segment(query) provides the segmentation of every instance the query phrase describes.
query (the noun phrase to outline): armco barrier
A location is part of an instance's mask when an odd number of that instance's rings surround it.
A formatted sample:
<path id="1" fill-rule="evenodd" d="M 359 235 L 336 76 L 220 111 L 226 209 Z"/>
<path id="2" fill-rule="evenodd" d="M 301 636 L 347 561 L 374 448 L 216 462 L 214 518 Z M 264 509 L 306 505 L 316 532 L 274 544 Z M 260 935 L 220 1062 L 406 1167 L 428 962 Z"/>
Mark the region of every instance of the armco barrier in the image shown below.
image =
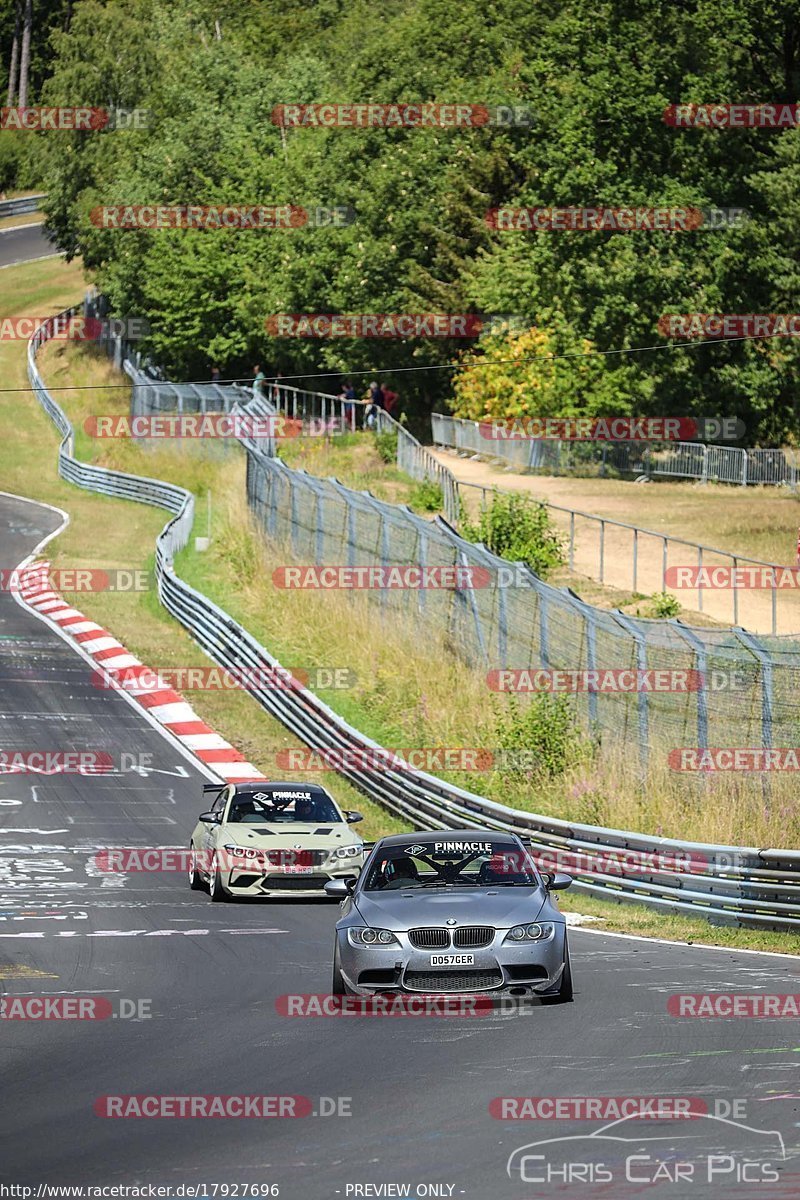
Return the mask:
<path id="1" fill-rule="evenodd" d="M 658 909 L 704 917 L 715 923 L 786 930 L 800 929 L 800 852 L 690 843 L 569 822 L 510 808 L 414 769 L 367 771 L 352 763 L 352 757 L 381 751 L 377 744 L 353 728 L 307 689 L 275 690 L 249 686 L 250 695 L 310 747 L 352 756 L 339 772 L 373 800 L 419 829 L 444 829 L 458 826 L 513 831 L 530 841 L 534 853 L 546 856 L 558 852 L 579 858 L 575 871 L 576 889 L 606 899 L 637 902 Z M 188 542 L 193 518 L 193 496 L 185 489 L 155 480 L 90 465 L 75 459 L 71 423 L 45 387 L 36 364 L 36 353 L 52 331 L 52 319 L 41 326 L 29 345 L 28 370 L 33 391 L 62 434 L 58 458 L 60 475 L 87 490 L 162 507 L 172 514 L 157 540 L 155 565 L 160 601 L 219 665 L 251 677 L 261 668 L 279 668 L 277 660 L 223 610 L 174 574 L 173 555 Z M 614 862 L 634 858 L 617 874 Z M 683 863 L 687 870 L 671 869 Z"/>
<path id="2" fill-rule="evenodd" d="M 37 211 L 42 200 L 46 199 L 46 194 L 38 194 L 36 195 L 22 198 L 0 201 L 0 218 L 26 214 Z"/>

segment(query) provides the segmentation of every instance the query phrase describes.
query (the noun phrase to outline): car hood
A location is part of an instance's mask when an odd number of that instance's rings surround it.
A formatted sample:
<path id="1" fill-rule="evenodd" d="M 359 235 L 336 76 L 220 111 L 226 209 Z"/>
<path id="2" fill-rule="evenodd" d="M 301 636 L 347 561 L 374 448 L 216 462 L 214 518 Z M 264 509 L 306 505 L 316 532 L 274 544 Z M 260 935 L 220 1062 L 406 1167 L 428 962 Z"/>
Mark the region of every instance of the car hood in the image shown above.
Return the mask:
<path id="1" fill-rule="evenodd" d="M 321 849 L 363 844 L 361 838 L 344 823 L 325 824 L 317 822 L 280 825 L 270 828 L 237 823 L 220 825 L 217 834 L 218 845 L 230 844 L 267 850 L 292 849 L 299 845 L 304 849 Z"/>
<path id="2" fill-rule="evenodd" d="M 498 928 L 506 928 L 517 924 L 535 921 L 545 904 L 546 893 L 543 888 L 504 887 L 497 889 L 450 888 L 442 891 L 431 889 L 368 893 L 360 891 L 356 898 L 356 907 L 366 923 L 372 927 L 403 931 L 416 927 L 444 926 L 449 918 L 455 919 L 458 925 L 491 925 Z"/>

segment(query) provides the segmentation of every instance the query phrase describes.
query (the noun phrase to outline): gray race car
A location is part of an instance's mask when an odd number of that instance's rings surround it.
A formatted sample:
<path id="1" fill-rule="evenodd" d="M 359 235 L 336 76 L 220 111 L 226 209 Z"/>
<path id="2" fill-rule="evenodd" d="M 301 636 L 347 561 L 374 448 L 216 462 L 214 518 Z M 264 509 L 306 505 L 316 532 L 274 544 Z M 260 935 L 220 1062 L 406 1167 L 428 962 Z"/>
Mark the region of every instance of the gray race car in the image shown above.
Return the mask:
<path id="1" fill-rule="evenodd" d="M 521 996 L 537 995 L 549 1003 L 572 1000 L 572 981 L 565 919 L 548 895 L 551 890 L 567 888 L 573 880 L 568 874 L 540 874 L 519 837 L 494 831 L 467 829 L 393 835 L 377 841 L 357 880 L 334 880 L 325 885 L 327 895 L 341 897 L 343 914 L 336 926 L 332 990 L 334 994 L 417 993 L 464 993 L 487 992 Z"/>

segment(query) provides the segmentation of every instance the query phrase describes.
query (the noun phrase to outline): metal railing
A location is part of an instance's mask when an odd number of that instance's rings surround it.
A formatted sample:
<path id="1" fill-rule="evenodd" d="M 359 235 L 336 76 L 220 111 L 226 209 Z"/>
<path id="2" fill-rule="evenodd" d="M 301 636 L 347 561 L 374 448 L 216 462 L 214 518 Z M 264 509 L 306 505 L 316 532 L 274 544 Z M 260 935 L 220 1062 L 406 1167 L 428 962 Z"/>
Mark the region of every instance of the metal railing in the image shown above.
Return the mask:
<path id="1" fill-rule="evenodd" d="M 696 594 L 698 612 L 704 613 L 704 594 L 708 589 L 704 582 L 704 572 L 718 565 L 727 565 L 734 571 L 744 568 L 756 567 L 768 585 L 758 589 L 770 596 L 771 635 L 778 634 L 778 600 L 779 596 L 790 619 L 800 629 L 800 608 L 796 588 L 784 590 L 780 581 L 788 566 L 752 558 L 672 535 L 553 503 L 537 497 L 535 502 L 547 508 L 549 512 L 563 514 L 567 519 L 567 561 L 571 572 L 576 570 L 577 525 L 582 521 L 597 531 L 597 562 L 595 568 L 589 567 L 588 574 L 602 584 L 608 583 L 607 572 L 606 530 L 612 528 L 630 532 L 631 551 L 629 580 L 631 591 L 638 594 L 641 581 L 639 568 L 641 547 L 650 540 L 659 546 L 660 592 L 675 591 L 676 584 L 668 584 L 668 569 L 679 567 L 698 568 L 697 586 L 689 589 L 689 595 Z M 508 489 L 496 488 L 459 480 L 456 487 L 481 493 L 481 507 L 485 508 L 493 493 L 512 494 Z M 730 619 L 734 626 L 740 626 L 740 586 L 723 589 L 723 594 L 730 594 Z M 670 562 L 671 546 L 687 548 L 679 562 Z M 618 578 L 614 587 L 625 586 Z M 614 565 L 619 566 L 619 557 L 614 557 Z"/>
<path id="2" fill-rule="evenodd" d="M 0 201 L 0 218 L 31 213 L 39 210 L 40 202 L 46 198 L 46 194 L 38 194 L 32 196 Z"/>
<path id="3" fill-rule="evenodd" d="M 492 423 L 467 420 L 435 412 L 431 417 L 433 445 L 498 460 L 519 470 L 552 474 L 582 473 L 603 476 L 609 473 L 609 468 L 624 474 L 643 475 L 649 478 L 658 476 L 742 485 L 782 485 L 797 490 L 800 467 L 796 451 L 773 449 L 750 449 L 690 442 L 634 443 L 587 442 L 517 438 L 506 439 L 486 436 Z"/>
<path id="4" fill-rule="evenodd" d="M 513 809 L 412 768 L 380 772 L 343 764 L 340 773 L 374 801 L 419 829 L 445 829 L 457 826 L 512 831 L 529 840 L 535 855 L 575 857 L 576 889 L 606 899 L 636 902 L 667 911 L 701 916 L 716 923 L 789 930 L 800 929 L 800 852 L 690 843 L 571 822 Z M 160 601 L 219 665 L 242 675 L 253 698 L 308 746 L 338 752 L 354 761 L 382 750 L 377 744 L 352 727 L 306 688 L 274 689 L 252 683 L 267 666 L 273 675 L 281 664 L 221 608 L 176 576 L 173 556 L 188 542 L 193 516 L 193 496 L 185 489 L 159 481 L 86 464 L 74 458 L 72 425 L 41 380 L 35 354 L 52 331 L 53 319 L 44 323 L 29 344 L 28 369 L 33 392 L 62 435 L 58 458 L 60 475 L 86 490 L 163 507 L 173 515 L 157 538 L 155 567 Z M 301 476 L 273 459 L 270 475 L 290 481 Z M 248 488 L 256 457 L 248 448 Z M 625 871 L 617 873 L 613 864 L 627 855 Z M 457 540 L 455 533 L 446 526 L 439 532 Z M 356 495 L 339 486 L 344 500 Z M 262 450 L 258 460 L 268 461 Z"/>

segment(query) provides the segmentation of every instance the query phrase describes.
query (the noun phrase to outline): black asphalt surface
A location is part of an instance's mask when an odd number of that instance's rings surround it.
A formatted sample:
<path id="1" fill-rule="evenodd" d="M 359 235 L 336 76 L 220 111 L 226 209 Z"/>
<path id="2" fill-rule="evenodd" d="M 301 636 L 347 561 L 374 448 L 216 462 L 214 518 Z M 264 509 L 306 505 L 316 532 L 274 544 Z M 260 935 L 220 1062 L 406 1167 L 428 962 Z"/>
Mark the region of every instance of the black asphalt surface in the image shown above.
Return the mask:
<path id="1" fill-rule="evenodd" d="M 48 256 L 57 252 L 52 242 L 43 234 L 41 225 L 29 225 L 0 231 L 0 267 L 7 266 Z"/>
<path id="2" fill-rule="evenodd" d="M 328 902 L 213 904 L 204 892 L 190 892 L 183 874 L 103 874 L 93 862 L 98 846 L 185 846 L 201 803 L 202 776 L 122 698 L 92 687 L 90 666 L 41 621 L 0 595 L 0 726 L 3 749 L 95 750 L 153 756 L 142 772 L 100 776 L 0 774 L 0 986 L 6 997 L 66 994 L 150 1003 L 150 1019 L 0 1021 L 0 1183 L 21 1185 L 202 1185 L 212 1198 L 215 1185 L 277 1185 L 284 1200 L 314 1200 L 404 1194 L 518 1200 L 541 1196 L 772 1197 L 798 1195 L 799 1039 L 793 1020 L 681 1020 L 667 1014 L 668 996 L 681 991 L 800 992 L 800 962 L 571 932 L 576 1001 L 566 1006 L 530 1006 L 523 1014 L 446 1018 L 287 1018 L 276 1011 L 276 998 L 287 993 L 325 993 L 330 986 L 332 933 L 338 909 Z M 591 1134 L 605 1121 L 495 1120 L 488 1111 L 494 1097 L 615 1097 L 657 1095 L 739 1104 L 737 1127 L 716 1120 L 634 1123 L 632 1148 L 621 1143 L 575 1144 L 573 1159 L 584 1172 L 612 1169 L 613 1182 L 539 1182 L 540 1160 L 528 1160 L 529 1183 L 506 1175 L 506 1160 L 517 1147 L 542 1139 Z M 94 1113 L 99 1096 L 130 1095 L 307 1095 L 319 1114 L 325 1097 L 343 1097 L 352 1114 L 274 1119 L 106 1118 Z M 14 565 L 58 520 L 42 507 L 0 497 L 0 565 Z M 696 1159 L 696 1175 L 679 1183 L 640 1182 L 685 1160 Z M 767 1145 L 780 1182 L 737 1183 L 735 1172 L 760 1173 Z M 788 1161 L 777 1156 L 767 1130 L 781 1131 Z M 705 1184 L 709 1153 L 721 1155 L 712 1184 Z M 693 1137 L 691 1152 L 674 1139 Z"/>

